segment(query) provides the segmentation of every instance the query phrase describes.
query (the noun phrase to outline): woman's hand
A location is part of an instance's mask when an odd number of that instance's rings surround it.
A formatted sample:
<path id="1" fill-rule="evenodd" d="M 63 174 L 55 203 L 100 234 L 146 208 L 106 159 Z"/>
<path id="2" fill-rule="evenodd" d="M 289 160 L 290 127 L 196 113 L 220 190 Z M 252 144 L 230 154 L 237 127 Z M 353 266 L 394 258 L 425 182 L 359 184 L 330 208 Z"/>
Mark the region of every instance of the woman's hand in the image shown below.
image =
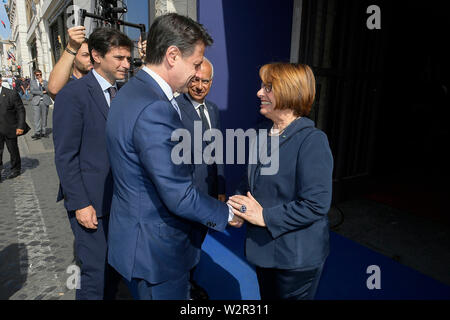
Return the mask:
<path id="1" fill-rule="evenodd" d="M 227 203 L 232 206 L 232 210 L 235 215 L 247 221 L 252 224 L 263 227 L 267 227 L 266 226 L 263 216 L 263 209 L 261 205 L 254 199 L 250 192 L 247 192 L 247 196 L 237 195 L 230 197 Z M 240 211 L 243 205 L 245 206 L 245 212 Z"/>

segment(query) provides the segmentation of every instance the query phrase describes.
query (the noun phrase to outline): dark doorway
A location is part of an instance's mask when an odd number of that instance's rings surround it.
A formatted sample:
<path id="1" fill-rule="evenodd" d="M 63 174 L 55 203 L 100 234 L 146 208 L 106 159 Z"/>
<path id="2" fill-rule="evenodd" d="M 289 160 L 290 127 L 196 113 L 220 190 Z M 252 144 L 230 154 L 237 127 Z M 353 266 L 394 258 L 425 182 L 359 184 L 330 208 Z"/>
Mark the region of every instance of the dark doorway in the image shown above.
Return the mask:
<path id="1" fill-rule="evenodd" d="M 362 195 L 416 213 L 447 221 L 445 201 L 450 194 L 447 179 L 449 177 L 447 147 L 450 134 L 446 123 L 449 113 L 449 50 L 445 40 L 450 29 L 450 7 L 447 1 L 375 1 L 353 0 L 346 1 L 326 0 L 302 0 L 302 11 L 299 61 L 311 65 L 317 77 L 317 99 L 311 117 L 328 136 L 335 159 L 335 202 Z M 370 30 L 365 23 L 371 14 L 366 13 L 369 5 L 377 5 L 381 11 L 381 29 Z"/>

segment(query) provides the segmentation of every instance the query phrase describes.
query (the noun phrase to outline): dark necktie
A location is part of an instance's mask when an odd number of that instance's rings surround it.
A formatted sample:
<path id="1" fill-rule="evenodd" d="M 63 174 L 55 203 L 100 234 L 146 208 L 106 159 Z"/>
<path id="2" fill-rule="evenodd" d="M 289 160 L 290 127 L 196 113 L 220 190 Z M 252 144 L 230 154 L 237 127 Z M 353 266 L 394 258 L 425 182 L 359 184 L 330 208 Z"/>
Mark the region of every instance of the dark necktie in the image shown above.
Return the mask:
<path id="1" fill-rule="evenodd" d="M 117 89 L 116 88 L 112 86 L 113 87 L 110 87 L 107 89 L 109 93 L 111 101 L 116 95 L 117 91 Z"/>
<path id="2" fill-rule="evenodd" d="M 205 106 L 206 105 L 203 104 L 199 105 L 200 117 L 202 121 L 204 128 L 204 130 L 209 130 L 210 128 L 210 126 L 206 116 L 205 111 L 204 113 Z"/>

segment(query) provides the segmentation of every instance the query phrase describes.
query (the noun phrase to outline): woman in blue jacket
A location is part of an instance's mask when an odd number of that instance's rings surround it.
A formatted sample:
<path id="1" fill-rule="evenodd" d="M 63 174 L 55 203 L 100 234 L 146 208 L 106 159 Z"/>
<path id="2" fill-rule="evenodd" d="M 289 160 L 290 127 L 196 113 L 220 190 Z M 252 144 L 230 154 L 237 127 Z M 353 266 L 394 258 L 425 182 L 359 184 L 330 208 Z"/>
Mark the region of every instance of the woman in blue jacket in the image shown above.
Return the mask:
<path id="1" fill-rule="evenodd" d="M 261 88 L 256 94 L 261 101 L 260 113 L 271 120 L 271 127 L 264 139 L 270 142 L 270 136 L 278 136 L 278 147 L 267 148 L 272 151 L 271 158 L 278 160 L 278 172 L 274 174 L 264 174 L 264 167 L 271 165 L 261 163 L 249 164 L 246 177 L 236 195 L 231 197 L 228 202 L 233 208 L 233 213 L 248 222 L 245 249 L 247 259 L 256 266 L 256 271 L 259 284 L 261 299 L 313 299 L 318 285 L 324 263 L 329 252 L 329 228 L 327 214 L 331 205 L 333 160 L 326 135 L 320 130 L 314 127 L 314 122 L 304 116 L 309 115 L 315 96 L 315 79 L 312 71 L 306 64 L 274 63 L 263 66 L 260 70 Z"/>

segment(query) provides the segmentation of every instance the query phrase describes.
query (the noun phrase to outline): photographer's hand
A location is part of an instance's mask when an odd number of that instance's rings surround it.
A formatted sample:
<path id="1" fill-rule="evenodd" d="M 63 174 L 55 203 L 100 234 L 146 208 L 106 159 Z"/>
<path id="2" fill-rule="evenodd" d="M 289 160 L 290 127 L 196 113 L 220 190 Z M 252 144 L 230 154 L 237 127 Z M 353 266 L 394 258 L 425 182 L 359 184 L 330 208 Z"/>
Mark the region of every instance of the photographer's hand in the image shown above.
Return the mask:
<path id="1" fill-rule="evenodd" d="M 143 61 L 145 58 L 146 52 L 147 40 L 142 41 L 141 37 L 140 36 L 138 43 L 138 49 L 140 56 L 140 57 Z"/>
<path id="2" fill-rule="evenodd" d="M 84 41 L 86 37 L 86 28 L 83 26 L 76 26 L 69 29 L 68 30 L 69 39 L 68 46 L 69 50 L 76 52 L 78 51 Z"/>

